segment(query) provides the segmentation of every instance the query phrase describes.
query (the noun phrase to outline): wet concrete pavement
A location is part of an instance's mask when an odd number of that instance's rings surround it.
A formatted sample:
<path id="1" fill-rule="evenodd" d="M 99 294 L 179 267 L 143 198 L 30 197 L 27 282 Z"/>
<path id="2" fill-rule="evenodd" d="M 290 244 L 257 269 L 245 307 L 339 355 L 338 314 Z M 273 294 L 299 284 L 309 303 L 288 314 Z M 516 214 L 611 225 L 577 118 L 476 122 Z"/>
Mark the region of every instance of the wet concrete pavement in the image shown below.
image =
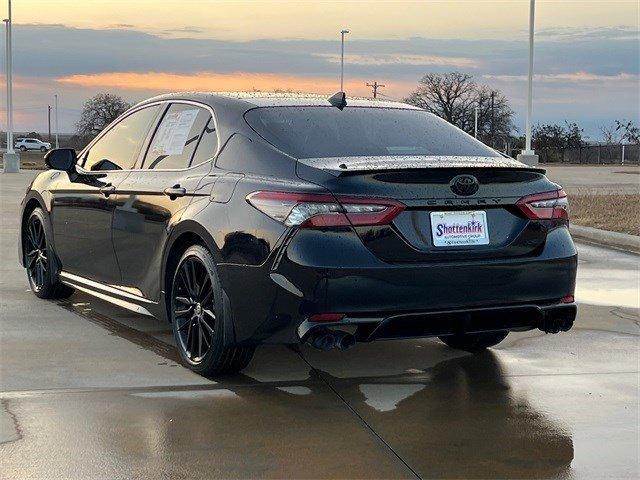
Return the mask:
<path id="1" fill-rule="evenodd" d="M 513 334 L 492 350 L 474 356 L 450 349 L 433 339 L 381 342 L 358 346 L 349 351 L 324 353 L 307 348 L 261 347 L 243 374 L 220 379 L 201 378 L 179 365 L 167 326 L 79 294 L 59 303 L 39 300 L 29 292 L 26 278 L 16 261 L 17 199 L 25 189 L 28 173 L 0 181 L 0 381 L 0 477 L 9 479 L 42 478 L 330 478 L 637 478 L 639 472 L 639 288 L 638 257 L 581 244 L 577 298 L 580 303 L 577 325 L 568 333 L 550 336 L 537 331 Z"/>

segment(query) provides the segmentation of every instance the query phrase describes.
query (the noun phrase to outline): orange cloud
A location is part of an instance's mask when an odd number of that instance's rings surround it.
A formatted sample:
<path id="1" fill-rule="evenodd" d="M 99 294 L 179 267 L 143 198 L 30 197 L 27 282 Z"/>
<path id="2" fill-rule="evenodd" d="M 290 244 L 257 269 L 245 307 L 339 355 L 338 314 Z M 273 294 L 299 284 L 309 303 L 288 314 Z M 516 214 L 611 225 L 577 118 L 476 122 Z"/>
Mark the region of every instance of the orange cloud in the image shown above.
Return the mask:
<path id="1" fill-rule="evenodd" d="M 115 88 L 125 90 L 178 91 L 246 91 L 255 90 L 272 91 L 278 89 L 314 93 L 331 94 L 339 89 L 339 78 L 315 77 L 275 74 L 262 74 L 243 72 L 236 72 L 227 74 L 204 72 L 185 74 L 162 72 L 108 72 L 93 74 L 77 74 L 58 78 L 56 82 L 84 87 L 103 88 Z M 345 90 L 353 95 L 368 96 L 372 93 L 366 85 L 367 79 L 345 78 Z M 387 94 L 402 97 L 414 87 L 414 83 L 400 82 L 385 82 Z"/>

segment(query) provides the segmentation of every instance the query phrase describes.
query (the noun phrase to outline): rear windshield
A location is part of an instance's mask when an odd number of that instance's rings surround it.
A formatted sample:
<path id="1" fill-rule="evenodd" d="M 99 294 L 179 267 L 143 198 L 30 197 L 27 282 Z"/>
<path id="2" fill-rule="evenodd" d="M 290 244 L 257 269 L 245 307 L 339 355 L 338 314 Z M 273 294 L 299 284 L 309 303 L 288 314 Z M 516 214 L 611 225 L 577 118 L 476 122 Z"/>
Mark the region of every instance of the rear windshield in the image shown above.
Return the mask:
<path id="1" fill-rule="evenodd" d="M 280 150 L 300 159 L 354 156 L 392 156 L 415 155 L 501 157 L 498 153 L 436 116 L 420 110 L 367 107 L 347 107 L 342 111 L 334 107 L 311 106 L 307 107 L 263 107 L 250 110 L 245 115 L 246 121 L 259 135 Z"/>

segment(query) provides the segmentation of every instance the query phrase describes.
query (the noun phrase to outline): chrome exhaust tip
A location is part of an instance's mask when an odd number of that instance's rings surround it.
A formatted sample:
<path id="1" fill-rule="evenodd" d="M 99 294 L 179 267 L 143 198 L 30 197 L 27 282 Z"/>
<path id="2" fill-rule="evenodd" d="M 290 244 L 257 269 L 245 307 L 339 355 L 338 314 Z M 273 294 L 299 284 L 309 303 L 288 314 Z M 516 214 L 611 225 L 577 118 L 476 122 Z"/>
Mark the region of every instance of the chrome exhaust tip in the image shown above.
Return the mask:
<path id="1" fill-rule="evenodd" d="M 343 351 L 351 348 L 355 345 L 356 341 L 355 336 L 347 332 L 341 331 L 336 331 L 332 333 L 334 333 L 335 337 L 335 345 L 338 349 Z"/>
<path id="2" fill-rule="evenodd" d="M 354 346 L 356 342 L 355 336 L 353 334 L 343 331 L 333 331 L 326 328 L 318 329 L 310 333 L 307 342 L 313 347 L 323 351 L 329 351 L 334 348 L 344 351 Z"/>
<path id="3" fill-rule="evenodd" d="M 320 329 L 311 333 L 309 337 L 308 342 L 313 347 L 323 351 L 329 351 L 335 347 L 336 343 L 336 338 L 332 332 L 325 328 L 326 329 Z"/>

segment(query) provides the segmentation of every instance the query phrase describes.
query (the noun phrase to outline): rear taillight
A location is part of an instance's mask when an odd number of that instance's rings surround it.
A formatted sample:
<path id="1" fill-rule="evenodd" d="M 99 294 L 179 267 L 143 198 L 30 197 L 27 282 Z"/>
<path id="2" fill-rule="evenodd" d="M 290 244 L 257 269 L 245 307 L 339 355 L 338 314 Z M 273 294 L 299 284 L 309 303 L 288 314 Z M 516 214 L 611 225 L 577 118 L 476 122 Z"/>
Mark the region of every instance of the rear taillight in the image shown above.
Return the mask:
<path id="1" fill-rule="evenodd" d="M 569 219 L 569 214 L 568 210 L 569 206 L 566 193 L 562 189 L 554 191 L 536 194 L 526 196 L 520 199 L 516 204 L 521 211 L 529 218 L 538 220 L 543 219 Z"/>
<path id="2" fill-rule="evenodd" d="M 404 204 L 393 200 L 359 197 L 334 196 L 329 194 L 318 194 L 287 192 L 278 192 L 258 191 L 247 196 L 247 201 L 254 207 L 270 217 L 288 226 L 298 226 L 302 228 L 314 228 L 355 225 L 359 226 L 388 224 L 405 208 Z"/>
<path id="3" fill-rule="evenodd" d="M 338 313 L 320 313 L 318 314 L 314 314 L 309 317 L 309 321 L 314 322 L 337 322 L 343 320 L 346 314 Z"/>

